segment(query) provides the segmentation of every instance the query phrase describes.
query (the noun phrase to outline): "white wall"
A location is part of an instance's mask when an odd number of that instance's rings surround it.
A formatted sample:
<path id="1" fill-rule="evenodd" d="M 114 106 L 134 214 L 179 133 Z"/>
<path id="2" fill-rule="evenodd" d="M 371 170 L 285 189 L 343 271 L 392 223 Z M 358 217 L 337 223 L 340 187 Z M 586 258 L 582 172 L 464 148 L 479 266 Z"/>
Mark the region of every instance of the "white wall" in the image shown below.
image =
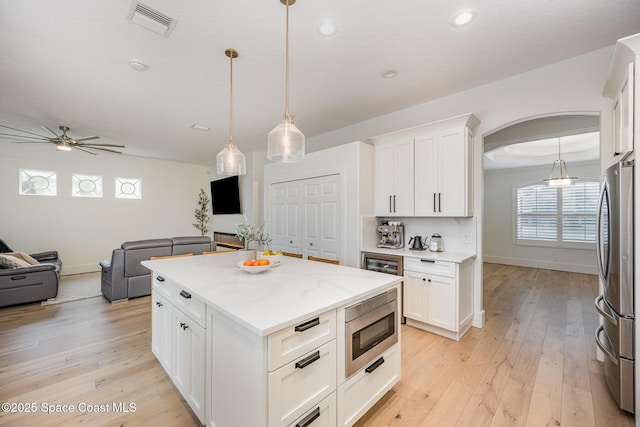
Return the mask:
<path id="1" fill-rule="evenodd" d="M 483 149 L 482 136 L 506 125 L 527 118 L 561 112 L 597 112 L 601 114 L 601 151 L 607 153 L 610 145 L 612 100 L 601 97 L 613 49 L 613 47 L 603 49 L 456 94 L 375 118 L 311 138 L 307 140 L 308 151 L 356 140 L 365 140 L 370 137 L 470 112 L 474 113 L 481 122 L 475 132 L 474 143 L 474 206 L 478 239 L 476 250 L 479 261 L 483 258 L 482 240 L 483 192 Z M 476 262 L 474 266 L 474 316 L 473 325 L 477 327 L 484 325 L 484 317 L 482 289 L 482 262 Z M 602 159 L 603 164 L 608 161 L 607 154 Z"/>
<path id="2" fill-rule="evenodd" d="M 209 178 L 205 166 L 123 155 L 107 154 L 92 155 L 78 151 L 60 152 L 47 145 L 16 144 L 1 140 L 0 145 L 0 192 L 2 199 L 0 211 L 0 236 L 15 250 L 30 252 L 57 250 L 63 262 L 62 275 L 99 270 L 99 261 L 110 258 L 112 249 L 118 247 L 125 241 L 141 239 L 194 235 L 201 235 L 193 225 L 200 187 L 209 193 Z M 56 197 L 18 195 L 19 168 L 56 171 L 58 184 Z M 99 199 L 71 197 L 71 173 L 103 175 L 104 197 Z M 115 199 L 115 177 L 142 178 L 142 200 Z"/>
<path id="3" fill-rule="evenodd" d="M 531 183 L 547 177 L 550 170 L 549 166 L 499 170 L 486 170 L 484 177 L 485 192 L 484 199 L 484 217 L 483 252 L 485 261 L 505 264 L 547 269 L 598 274 L 596 262 L 595 245 L 590 249 L 551 248 L 547 247 L 517 245 L 513 243 L 514 217 L 513 193 L 516 185 Z M 600 166 L 598 161 L 586 163 L 574 163 L 568 165 L 572 176 L 599 181 L 600 174 Z"/>

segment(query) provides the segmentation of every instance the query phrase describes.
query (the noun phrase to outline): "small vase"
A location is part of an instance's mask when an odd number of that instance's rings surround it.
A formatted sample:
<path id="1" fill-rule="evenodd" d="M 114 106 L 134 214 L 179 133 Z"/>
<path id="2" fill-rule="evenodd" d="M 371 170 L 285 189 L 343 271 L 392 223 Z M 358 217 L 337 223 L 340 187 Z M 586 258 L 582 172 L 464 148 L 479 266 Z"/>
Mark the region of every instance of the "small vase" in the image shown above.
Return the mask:
<path id="1" fill-rule="evenodd" d="M 240 249 L 236 252 L 238 252 L 239 261 L 252 260 L 256 259 L 257 257 L 257 250 L 253 249 Z"/>

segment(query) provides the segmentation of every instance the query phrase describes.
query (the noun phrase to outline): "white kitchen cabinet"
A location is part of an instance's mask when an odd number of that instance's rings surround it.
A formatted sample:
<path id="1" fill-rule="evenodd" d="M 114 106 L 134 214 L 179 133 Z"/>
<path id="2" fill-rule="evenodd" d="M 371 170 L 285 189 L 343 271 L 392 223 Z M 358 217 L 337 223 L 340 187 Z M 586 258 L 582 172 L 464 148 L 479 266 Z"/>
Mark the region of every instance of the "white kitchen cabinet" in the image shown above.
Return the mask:
<path id="1" fill-rule="evenodd" d="M 403 314 L 407 320 L 407 325 L 413 326 L 457 340 L 461 338 L 470 328 L 473 315 L 472 262 L 468 262 L 460 264 L 442 261 L 435 261 L 427 259 L 405 257 L 404 274 Z"/>
<path id="2" fill-rule="evenodd" d="M 205 307 L 202 301 L 192 297 L 178 285 L 154 273 L 152 277 L 152 351 L 195 414 L 203 424 L 205 420 L 205 358 L 206 338 L 204 326 L 205 316 Z"/>
<path id="3" fill-rule="evenodd" d="M 382 354 L 380 358 L 373 362 L 366 368 L 359 371 L 338 387 L 338 427 L 350 427 L 375 404 L 390 388 L 394 384 L 400 379 L 401 371 L 400 343 L 397 343 Z"/>
<path id="4" fill-rule="evenodd" d="M 628 69 L 621 88 L 616 96 L 613 113 L 614 119 L 614 131 L 613 146 L 614 150 L 613 154 L 614 158 L 618 157 L 623 158 L 634 150 L 634 139 L 633 135 L 634 123 L 634 63 L 629 63 L 627 67 Z"/>
<path id="5" fill-rule="evenodd" d="M 472 136 L 469 129 L 463 126 L 426 134 L 415 138 L 415 216 L 430 216 L 465 217 L 473 215 L 472 190 Z"/>
<path id="6" fill-rule="evenodd" d="M 380 216 L 413 216 L 414 212 L 414 138 L 402 138 L 404 139 L 380 142 L 375 144 L 375 215 Z"/>
<path id="7" fill-rule="evenodd" d="M 336 397 L 336 392 L 333 392 L 332 394 L 321 402 L 315 407 L 293 422 L 289 427 L 336 427 L 336 421 L 337 406 Z"/>
<path id="8" fill-rule="evenodd" d="M 173 365 L 173 335 L 172 331 L 173 321 L 173 305 L 155 289 L 152 292 L 152 351 L 167 373 L 170 373 Z"/>

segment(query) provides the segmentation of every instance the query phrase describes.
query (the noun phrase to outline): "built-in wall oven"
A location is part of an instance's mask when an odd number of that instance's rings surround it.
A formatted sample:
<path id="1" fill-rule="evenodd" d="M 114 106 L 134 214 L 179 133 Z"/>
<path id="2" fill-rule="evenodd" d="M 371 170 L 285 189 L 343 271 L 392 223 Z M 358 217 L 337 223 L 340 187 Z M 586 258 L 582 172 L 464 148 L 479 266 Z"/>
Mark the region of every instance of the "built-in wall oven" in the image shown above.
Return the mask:
<path id="1" fill-rule="evenodd" d="M 403 257 L 400 255 L 395 255 L 383 254 L 368 252 L 362 252 L 362 269 L 380 272 L 402 276 L 403 274 Z"/>
<path id="2" fill-rule="evenodd" d="M 384 363 L 383 352 L 398 342 L 398 334 L 397 325 L 398 307 L 397 288 L 388 291 L 348 307 L 345 310 L 346 352 L 346 377 L 349 377 L 368 364 L 366 372 L 372 372 Z"/>

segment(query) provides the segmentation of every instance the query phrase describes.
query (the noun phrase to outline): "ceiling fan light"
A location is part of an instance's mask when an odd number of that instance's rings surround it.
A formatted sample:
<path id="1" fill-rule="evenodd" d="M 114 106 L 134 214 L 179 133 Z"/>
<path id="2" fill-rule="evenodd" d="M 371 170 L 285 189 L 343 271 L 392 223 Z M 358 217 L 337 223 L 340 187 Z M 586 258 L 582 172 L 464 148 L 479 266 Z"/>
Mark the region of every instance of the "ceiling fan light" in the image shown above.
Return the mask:
<path id="1" fill-rule="evenodd" d="M 72 146 L 68 143 L 60 143 L 56 145 L 56 149 L 60 151 L 72 151 Z"/>
<path id="2" fill-rule="evenodd" d="M 229 176 L 246 174 L 246 159 L 243 153 L 230 143 L 216 155 L 217 171 L 217 175 L 225 175 Z"/>
<path id="3" fill-rule="evenodd" d="M 285 117 L 274 129 L 269 132 L 268 137 L 268 147 L 267 156 L 270 161 L 281 161 L 285 163 L 289 163 L 299 161 L 305 157 L 305 136 L 295 125 L 291 119 Z"/>
<path id="4" fill-rule="evenodd" d="M 552 178 L 544 180 L 544 181 L 547 186 L 554 187 L 560 187 L 574 185 L 575 183 L 575 177 L 563 177 L 559 178 Z"/>

